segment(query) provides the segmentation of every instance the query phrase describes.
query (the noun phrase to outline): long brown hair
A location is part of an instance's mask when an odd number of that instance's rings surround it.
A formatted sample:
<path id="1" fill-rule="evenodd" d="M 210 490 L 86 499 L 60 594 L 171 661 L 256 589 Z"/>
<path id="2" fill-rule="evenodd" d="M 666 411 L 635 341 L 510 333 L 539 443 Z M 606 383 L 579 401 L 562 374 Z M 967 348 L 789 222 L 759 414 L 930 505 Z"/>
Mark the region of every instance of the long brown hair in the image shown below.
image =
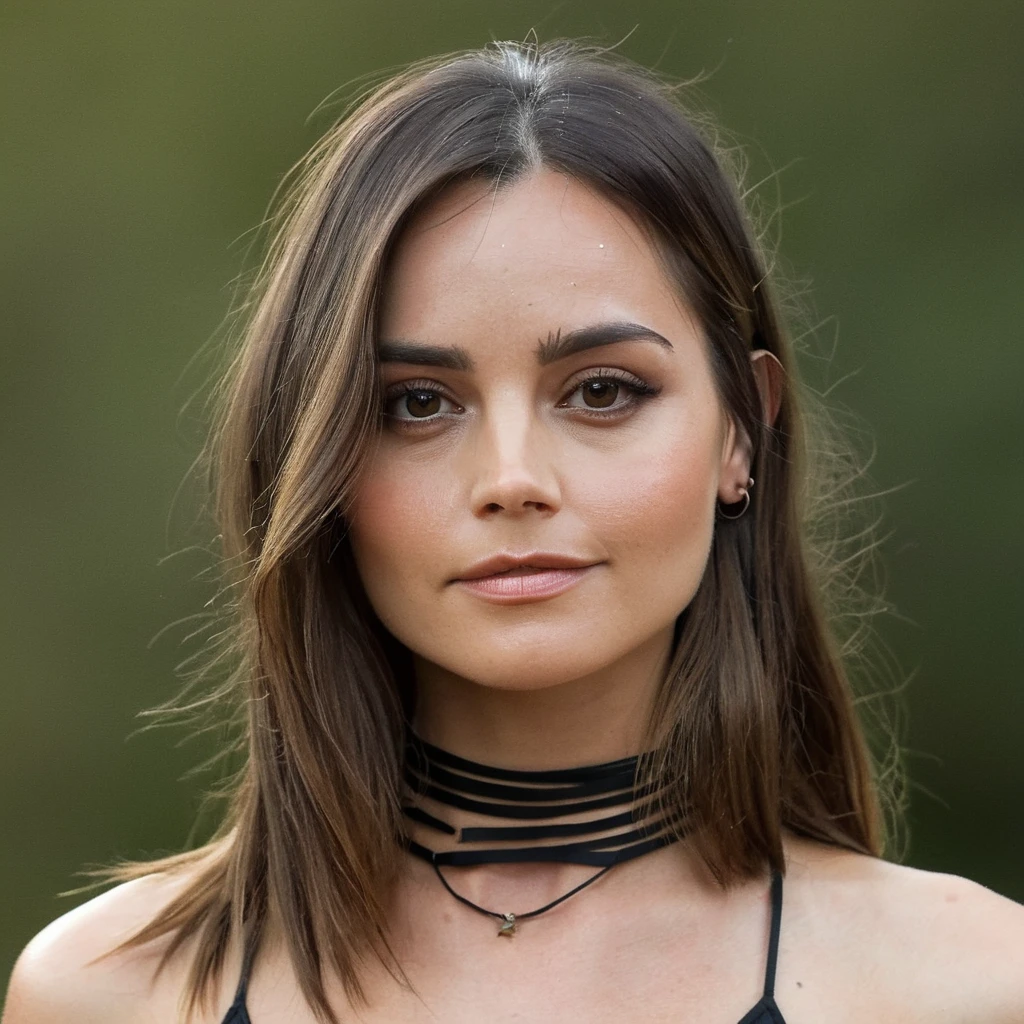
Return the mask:
<path id="1" fill-rule="evenodd" d="M 181 893 L 125 945 L 171 936 L 161 966 L 190 939 L 195 951 L 186 993 L 191 1011 L 212 991 L 230 941 L 257 944 L 271 914 L 281 923 L 301 991 L 320 1020 L 336 1021 L 325 996 L 324 973 L 335 972 L 351 998 L 362 999 L 359 965 L 370 954 L 401 976 L 387 943 L 386 905 L 401 862 L 400 768 L 403 731 L 416 700 L 408 652 L 385 630 L 370 607 L 352 562 L 345 513 L 381 419 L 375 336 L 378 300 L 390 250 L 412 213 L 449 184 L 471 178 L 501 188 L 541 165 L 575 176 L 626 208 L 649 232 L 704 331 L 723 408 L 753 441 L 754 500 L 742 519 L 717 522 L 709 562 L 696 596 L 678 620 L 674 653 L 648 726 L 649 771 L 666 781 L 672 804 L 688 807 L 694 847 L 723 886 L 783 864 L 782 829 L 874 856 L 883 851 L 878 779 L 855 711 L 836 594 L 850 578 L 842 557 L 811 528 L 831 468 L 805 436 L 806 402 L 764 250 L 739 191 L 738 172 L 706 117 L 684 110 L 676 87 L 620 57 L 572 41 L 503 44 L 418 63 L 364 95 L 304 158 L 277 211 L 269 252 L 251 287 L 239 347 L 218 391 L 219 416 L 208 448 L 225 568 L 226 657 L 233 668 L 213 696 L 244 713 L 243 756 L 220 827 L 209 843 L 174 857 L 108 869 L 108 879 L 188 870 Z M 782 405 L 775 425 L 764 425 L 748 352 L 757 347 L 773 352 L 787 372 Z"/>

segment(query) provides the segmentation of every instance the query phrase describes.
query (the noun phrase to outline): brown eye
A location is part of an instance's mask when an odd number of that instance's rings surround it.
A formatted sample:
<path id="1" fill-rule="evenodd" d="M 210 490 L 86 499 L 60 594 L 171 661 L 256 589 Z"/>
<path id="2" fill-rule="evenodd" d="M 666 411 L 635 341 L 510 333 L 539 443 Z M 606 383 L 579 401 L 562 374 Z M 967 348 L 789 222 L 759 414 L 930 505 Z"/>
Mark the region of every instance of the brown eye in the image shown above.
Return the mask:
<path id="1" fill-rule="evenodd" d="M 405 410 L 415 418 L 426 417 L 434 415 L 439 411 L 441 397 L 435 392 L 424 390 L 420 391 L 409 391 L 405 396 Z"/>
<path id="2" fill-rule="evenodd" d="M 387 390 L 384 396 L 383 415 L 392 426 L 399 429 L 412 429 L 438 423 L 464 411 L 437 387 L 428 386 L 428 382 L 412 381 L 402 383 Z"/>
<path id="3" fill-rule="evenodd" d="M 637 409 L 644 401 L 657 395 L 662 390 L 621 369 L 608 368 L 592 371 L 591 376 L 580 381 L 572 387 L 567 399 L 560 407 L 575 410 L 577 415 L 590 418 L 596 422 L 603 419 L 612 422 Z"/>
<path id="4" fill-rule="evenodd" d="M 591 408 L 606 408 L 611 406 L 618 396 L 619 384 L 613 381 L 596 379 L 585 383 L 582 387 L 582 392 L 586 404 Z"/>

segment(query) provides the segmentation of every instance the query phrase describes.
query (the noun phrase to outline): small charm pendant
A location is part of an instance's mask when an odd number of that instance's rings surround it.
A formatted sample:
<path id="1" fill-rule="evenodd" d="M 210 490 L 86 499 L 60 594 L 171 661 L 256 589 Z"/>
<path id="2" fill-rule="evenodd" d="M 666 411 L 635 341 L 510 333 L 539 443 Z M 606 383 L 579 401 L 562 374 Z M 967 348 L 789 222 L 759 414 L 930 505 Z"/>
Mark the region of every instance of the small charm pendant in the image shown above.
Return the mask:
<path id="1" fill-rule="evenodd" d="M 502 915 L 503 919 L 500 929 L 498 933 L 498 937 L 504 936 L 513 937 L 516 931 L 516 921 L 514 913 L 506 913 Z"/>

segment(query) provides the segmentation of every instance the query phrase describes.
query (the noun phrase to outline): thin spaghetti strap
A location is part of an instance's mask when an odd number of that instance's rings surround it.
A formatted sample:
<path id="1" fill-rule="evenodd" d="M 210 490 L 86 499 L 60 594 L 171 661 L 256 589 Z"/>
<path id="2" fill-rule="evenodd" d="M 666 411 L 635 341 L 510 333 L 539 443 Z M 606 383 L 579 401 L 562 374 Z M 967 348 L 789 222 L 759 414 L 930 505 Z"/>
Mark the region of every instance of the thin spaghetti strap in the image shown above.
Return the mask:
<path id="1" fill-rule="evenodd" d="M 781 872 L 775 870 L 772 877 L 771 890 L 772 915 L 771 920 L 769 944 L 765 978 L 764 995 L 765 1000 L 774 999 L 774 992 L 781 923 L 783 892 L 783 878 Z"/>

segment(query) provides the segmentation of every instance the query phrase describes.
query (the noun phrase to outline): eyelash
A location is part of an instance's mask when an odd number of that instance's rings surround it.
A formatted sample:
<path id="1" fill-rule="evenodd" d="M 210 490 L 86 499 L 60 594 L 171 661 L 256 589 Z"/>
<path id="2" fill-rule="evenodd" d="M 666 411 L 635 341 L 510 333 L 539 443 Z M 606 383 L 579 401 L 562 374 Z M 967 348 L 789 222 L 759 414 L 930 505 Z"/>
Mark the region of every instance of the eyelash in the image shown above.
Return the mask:
<path id="1" fill-rule="evenodd" d="M 614 383 L 625 386 L 629 394 L 625 403 L 609 410 L 592 409 L 581 406 L 565 406 L 589 418 L 614 420 L 627 410 L 634 408 L 646 399 L 657 395 L 661 389 L 653 386 L 635 376 L 624 371 L 609 368 L 600 370 L 578 381 L 568 393 L 567 398 L 578 392 L 582 386 L 597 381 Z M 419 425 L 432 425 L 453 414 L 434 414 L 429 417 L 406 418 L 395 416 L 387 412 L 393 403 L 411 393 L 436 394 L 458 405 L 436 382 L 423 379 L 402 382 L 387 389 L 384 396 L 384 417 L 401 430 L 416 430 Z"/>

